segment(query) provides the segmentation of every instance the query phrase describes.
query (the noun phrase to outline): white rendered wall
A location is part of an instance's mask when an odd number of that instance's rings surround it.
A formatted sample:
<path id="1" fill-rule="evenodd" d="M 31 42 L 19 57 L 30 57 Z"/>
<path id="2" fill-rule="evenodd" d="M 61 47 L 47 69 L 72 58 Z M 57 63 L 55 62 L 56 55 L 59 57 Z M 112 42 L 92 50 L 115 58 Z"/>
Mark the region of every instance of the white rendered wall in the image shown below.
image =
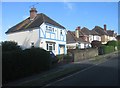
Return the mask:
<path id="1" fill-rule="evenodd" d="M 55 42 L 55 50 L 53 51 L 55 54 L 59 54 L 59 45 L 64 45 L 65 47 L 65 54 L 67 54 L 66 41 L 66 31 L 67 30 L 63 29 L 47 24 L 43 23 L 40 27 L 40 28 L 29 31 L 29 30 L 21 32 L 12 33 L 7 35 L 8 39 L 6 40 L 10 41 L 14 41 L 18 43 L 18 45 L 22 46 L 23 49 L 28 48 L 32 47 L 31 46 L 31 42 L 32 44 L 33 42 L 35 47 L 40 47 L 46 50 L 46 41 L 53 42 Z M 49 26 L 54 28 L 54 33 L 47 32 L 46 30 L 46 26 Z M 62 36 L 60 33 L 61 29 L 62 31 Z"/>
<path id="2" fill-rule="evenodd" d="M 32 47 L 31 46 L 31 43 L 34 42 L 34 43 L 37 47 L 37 42 L 39 38 L 38 34 L 39 32 L 38 33 L 39 29 L 35 29 L 35 30 L 20 32 L 12 33 L 7 35 L 8 37 L 8 41 L 14 41 L 18 43 L 18 45 L 22 46 L 23 49 L 28 48 Z"/>

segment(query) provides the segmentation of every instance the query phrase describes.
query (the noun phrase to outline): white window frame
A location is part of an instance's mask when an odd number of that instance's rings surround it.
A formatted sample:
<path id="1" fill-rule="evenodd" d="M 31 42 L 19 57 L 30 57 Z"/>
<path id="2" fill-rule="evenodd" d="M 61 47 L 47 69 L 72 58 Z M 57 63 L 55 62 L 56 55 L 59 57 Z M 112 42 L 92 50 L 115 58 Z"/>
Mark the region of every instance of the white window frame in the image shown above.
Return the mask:
<path id="1" fill-rule="evenodd" d="M 46 43 L 46 49 L 49 51 L 51 51 L 55 50 L 55 43 Z M 49 48 L 52 47 L 52 49 Z"/>

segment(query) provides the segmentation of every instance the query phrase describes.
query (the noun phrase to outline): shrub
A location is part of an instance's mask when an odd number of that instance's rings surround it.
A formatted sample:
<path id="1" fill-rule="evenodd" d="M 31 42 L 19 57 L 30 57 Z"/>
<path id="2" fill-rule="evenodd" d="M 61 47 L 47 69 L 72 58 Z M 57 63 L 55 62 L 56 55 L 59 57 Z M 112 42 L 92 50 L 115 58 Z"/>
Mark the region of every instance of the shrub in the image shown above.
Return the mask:
<path id="1" fill-rule="evenodd" d="M 114 51 L 114 46 L 111 46 L 103 45 L 100 47 L 99 47 L 98 51 L 99 49 L 99 54 L 102 55 L 100 54 L 105 54 L 110 53 Z"/>
<path id="2" fill-rule="evenodd" d="M 93 40 L 91 44 L 93 48 L 96 48 L 101 46 L 101 42 L 96 40 L 94 40 L 94 42 Z"/>
<path id="3" fill-rule="evenodd" d="M 18 46 L 16 42 L 12 41 L 5 41 L 1 43 L 2 47 L 2 51 L 4 52 L 7 51 L 20 50 L 21 50 L 20 46 Z"/>
<path id="4" fill-rule="evenodd" d="M 120 49 L 120 41 L 110 41 L 106 44 L 109 46 L 114 46 L 114 49 L 116 46 L 119 51 Z"/>
<path id="5" fill-rule="evenodd" d="M 108 41 L 107 44 L 109 46 L 117 46 L 118 45 L 117 41 Z"/>
<path id="6" fill-rule="evenodd" d="M 117 49 L 120 50 L 120 41 L 117 41 L 118 44 Z"/>
<path id="7" fill-rule="evenodd" d="M 38 73 L 42 72 L 41 71 L 50 69 L 51 65 L 51 59 L 50 55 L 46 50 L 38 48 L 30 48 L 32 49 L 27 49 L 22 51 L 18 51 L 4 52 L 2 54 L 3 58 L 2 63 L 3 72 L 2 70 L 3 77 L 2 75 L 3 79 L 3 83 L 6 83 L 7 81 L 14 80 L 24 77 L 32 75 Z"/>
<path id="8" fill-rule="evenodd" d="M 120 35 L 117 35 L 116 39 L 119 41 L 120 41 Z"/>

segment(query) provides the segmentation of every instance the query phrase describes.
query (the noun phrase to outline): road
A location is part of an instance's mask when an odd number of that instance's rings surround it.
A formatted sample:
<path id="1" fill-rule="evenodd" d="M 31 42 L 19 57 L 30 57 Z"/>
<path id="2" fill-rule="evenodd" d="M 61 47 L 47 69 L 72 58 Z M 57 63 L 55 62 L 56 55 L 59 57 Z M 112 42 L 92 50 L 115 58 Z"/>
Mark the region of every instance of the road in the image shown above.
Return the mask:
<path id="1" fill-rule="evenodd" d="M 118 86 L 119 82 L 118 78 L 119 79 L 120 79 L 118 75 L 118 73 L 120 70 L 120 68 L 118 68 L 118 63 L 120 63 L 120 60 L 117 60 L 120 58 L 120 54 L 118 57 L 116 57 L 109 59 L 106 61 L 99 64 L 94 65 L 90 67 L 78 72 L 71 75 L 63 78 L 51 83 L 50 83 L 45 86 Z"/>

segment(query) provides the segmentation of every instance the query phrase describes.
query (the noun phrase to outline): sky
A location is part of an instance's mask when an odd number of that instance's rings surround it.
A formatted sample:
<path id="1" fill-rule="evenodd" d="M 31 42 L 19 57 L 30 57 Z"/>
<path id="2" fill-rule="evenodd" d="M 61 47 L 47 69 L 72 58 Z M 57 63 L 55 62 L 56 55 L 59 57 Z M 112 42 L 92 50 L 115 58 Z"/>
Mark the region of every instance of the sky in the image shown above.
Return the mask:
<path id="1" fill-rule="evenodd" d="M 113 30 L 118 33 L 118 2 L 68 2 L 65 1 L 61 2 L 4 2 L 0 3 L 1 12 L 0 17 L 2 17 L 0 23 L 1 24 L 0 27 L 2 30 L 0 31 L 0 35 L 3 37 L 0 37 L 0 41 L 4 41 L 7 40 L 7 37 L 5 33 L 9 28 L 13 26 L 22 21 L 28 17 L 29 17 L 30 13 L 29 12 L 30 8 L 34 5 L 35 8 L 37 9 L 38 13 L 43 13 L 47 15 L 49 17 L 65 27 L 68 30 L 74 31 L 78 25 L 79 26 L 82 27 L 80 28 L 86 27 L 90 30 L 92 30 L 95 26 L 99 26 L 103 28 L 103 25 L 106 24 L 108 30 Z M 1 26 L 2 24 L 2 28 Z"/>

